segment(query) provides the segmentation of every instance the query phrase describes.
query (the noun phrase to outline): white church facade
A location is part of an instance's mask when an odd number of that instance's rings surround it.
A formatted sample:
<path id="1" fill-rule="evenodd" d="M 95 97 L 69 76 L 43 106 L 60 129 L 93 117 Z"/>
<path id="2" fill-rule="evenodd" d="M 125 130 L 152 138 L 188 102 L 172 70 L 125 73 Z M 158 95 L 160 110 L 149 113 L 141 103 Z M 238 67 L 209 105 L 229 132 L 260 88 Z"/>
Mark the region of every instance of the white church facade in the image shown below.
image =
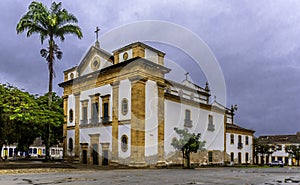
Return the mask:
<path id="1" fill-rule="evenodd" d="M 100 48 L 97 40 L 95 46 L 91 46 L 79 65 L 64 71 L 64 82 L 58 85 L 64 89 L 64 113 L 65 117 L 64 132 L 64 157 L 84 164 L 105 165 L 115 165 L 119 164 L 132 166 L 163 165 L 182 162 L 181 154 L 171 146 L 172 139 L 179 136 L 174 132 L 174 127 L 187 129 L 192 133 L 201 133 L 201 140 L 206 141 L 205 150 L 192 155 L 192 162 L 202 164 L 222 164 L 228 162 L 244 164 L 252 162 L 252 144 L 254 131 L 237 126 L 233 121 L 234 111 L 214 101 L 210 101 L 210 92 L 208 84 L 203 88 L 186 79 L 180 83 L 165 78 L 165 75 L 172 70 L 164 66 L 164 53 L 152 47 L 141 42 L 136 42 L 125 46 L 110 53 Z"/>

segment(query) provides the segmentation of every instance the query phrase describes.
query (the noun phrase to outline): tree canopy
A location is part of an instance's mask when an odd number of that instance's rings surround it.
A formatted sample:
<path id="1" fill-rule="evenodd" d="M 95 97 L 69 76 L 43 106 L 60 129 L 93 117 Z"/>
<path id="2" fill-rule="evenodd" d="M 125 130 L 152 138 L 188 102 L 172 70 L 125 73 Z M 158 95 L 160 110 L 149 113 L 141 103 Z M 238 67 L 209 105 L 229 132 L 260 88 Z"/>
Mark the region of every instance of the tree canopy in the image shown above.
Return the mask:
<path id="1" fill-rule="evenodd" d="M 285 146 L 285 151 L 297 160 L 297 165 L 300 166 L 300 146 L 298 145 L 287 145 L 289 146 Z"/>
<path id="2" fill-rule="evenodd" d="M 190 153 L 194 152 L 195 153 L 199 151 L 200 150 L 204 150 L 205 142 L 206 141 L 200 141 L 201 135 L 200 133 L 197 134 L 193 133 L 189 133 L 187 129 L 183 129 L 175 128 L 174 129 L 179 136 L 179 139 L 175 138 L 172 141 L 171 145 L 176 149 L 182 151 L 183 158 L 186 159 L 187 165 L 189 169 L 190 167 Z"/>
<path id="3" fill-rule="evenodd" d="M 17 149 L 24 152 L 28 151 L 29 147 L 33 142 L 36 137 L 42 136 L 43 139 L 46 140 L 45 133 L 45 125 L 50 124 L 53 129 L 56 133 L 51 133 L 52 137 L 52 144 L 58 141 L 61 137 L 63 120 L 62 99 L 53 93 L 53 102 L 52 107 L 50 110 L 47 103 L 47 94 L 43 96 L 32 95 L 9 84 L 0 84 L 0 149 L 5 144 L 7 145 L 17 143 Z"/>
<path id="4" fill-rule="evenodd" d="M 16 28 L 17 34 L 27 31 L 27 37 L 29 37 L 36 32 L 40 37 L 41 45 L 48 37 L 48 45 L 47 49 L 41 49 L 40 52 L 41 56 L 46 59 L 48 66 L 49 75 L 48 88 L 48 105 L 51 109 L 52 99 L 53 80 L 54 74 L 54 70 L 53 66 L 55 61 L 55 58 L 61 60 L 63 52 L 60 49 L 55 41 L 56 37 L 63 42 L 65 39 L 65 35 L 71 34 L 77 36 L 80 40 L 83 36 L 80 27 L 77 25 L 78 21 L 76 17 L 71 13 L 62 7 L 62 3 L 60 1 L 59 3 L 53 2 L 49 9 L 42 3 L 34 1 L 29 5 L 27 13 L 22 16 L 18 23 Z M 48 137 L 46 145 L 46 158 L 50 158 L 49 154 L 50 140 L 51 124 L 48 124 L 46 134 Z"/>

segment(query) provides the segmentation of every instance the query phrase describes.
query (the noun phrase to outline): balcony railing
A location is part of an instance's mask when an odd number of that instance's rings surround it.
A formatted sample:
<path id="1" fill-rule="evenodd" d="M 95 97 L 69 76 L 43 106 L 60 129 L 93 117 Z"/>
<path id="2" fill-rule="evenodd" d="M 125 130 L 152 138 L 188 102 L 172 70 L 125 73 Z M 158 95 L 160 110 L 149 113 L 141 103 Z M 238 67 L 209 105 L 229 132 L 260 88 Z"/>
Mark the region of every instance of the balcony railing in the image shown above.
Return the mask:
<path id="1" fill-rule="evenodd" d="M 184 126 L 187 127 L 192 127 L 192 120 L 185 119 L 184 122 Z"/>
<path id="2" fill-rule="evenodd" d="M 239 142 L 241 143 L 238 143 L 238 147 L 236 148 L 241 149 L 243 148 L 243 143 Z"/>

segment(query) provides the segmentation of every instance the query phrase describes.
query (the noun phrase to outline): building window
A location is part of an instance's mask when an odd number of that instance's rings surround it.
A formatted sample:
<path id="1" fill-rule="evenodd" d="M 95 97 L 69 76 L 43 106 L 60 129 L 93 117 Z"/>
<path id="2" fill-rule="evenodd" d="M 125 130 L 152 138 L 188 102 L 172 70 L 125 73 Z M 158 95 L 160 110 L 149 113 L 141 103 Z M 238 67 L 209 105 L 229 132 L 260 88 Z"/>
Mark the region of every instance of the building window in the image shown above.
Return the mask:
<path id="1" fill-rule="evenodd" d="M 241 143 L 242 141 L 242 136 L 240 135 L 238 135 L 238 143 Z"/>
<path id="2" fill-rule="evenodd" d="M 125 152 L 128 150 L 128 137 L 126 135 L 122 135 L 121 140 L 121 149 L 124 153 Z"/>
<path id="3" fill-rule="evenodd" d="M 68 144 L 68 148 L 71 153 L 73 150 L 73 139 L 71 138 L 69 138 Z"/>
<path id="4" fill-rule="evenodd" d="M 230 161 L 233 162 L 234 162 L 234 154 L 235 153 L 231 152 L 230 157 Z"/>
<path id="5" fill-rule="evenodd" d="M 98 123 L 99 121 L 99 98 L 100 94 L 98 92 L 97 94 L 91 95 L 90 94 L 91 102 L 91 116 L 90 123 Z"/>
<path id="6" fill-rule="evenodd" d="M 87 107 L 82 107 L 82 123 L 85 124 L 87 123 Z"/>
<path id="7" fill-rule="evenodd" d="M 190 110 L 186 109 L 185 111 L 185 115 L 184 126 L 187 127 L 192 127 L 191 112 Z"/>
<path id="8" fill-rule="evenodd" d="M 100 62 L 99 59 L 95 59 L 91 64 L 91 67 L 93 71 L 98 70 L 99 66 L 100 66 Z"/>
<path id="9" fill-rule="evenodd" d="M 84 100 L 82 101 L 81 102 L 82 106 L 82 110 L 81 114 L 82 118 L 81 120 L 81 124 L 87 124 L 88 122 L 88 114 L 87 116 L 88 112 L 88 108 L 87 110 L 88 104 L 88 100 Z"/>
<path id="10" fill-rule="evenodd" d="M 245 138 L 245 145 L 249 145 L 249 137 L 247 135 Z"/>
<path id="11" fill-rule="evenodd" d="M 210 131 L 214 131 L 215 129 L 215 125 L 213 123 L 213 115 L 209 115 L 208 118 L 208 130 Z"/>
<path id="12" fill-rule="evenodd" d="M 69 122 L 72 123 L 74 119 L 74 113 L 72 109 L 70 109 L 69 112 Z"/>
<path id="13" fill-rule="evenodd" d="M 74 77 L 74 73 L 71 73 L 70 75 L 70 79 L 73 79 Z"/>
<path id="14" fill-rule="evenodd" d="M 242 136 L 240 135 L 238 135 L 238 149 L 242 149 L 243 147 L 242 140 Z"/>
<path id="15" fill-rule="evenodd" d="M 93 103 L 92 104 L 92 120 L 90 121 L 95 122 L 97 123 L 98 121 L 99 103 L 97 102 Z"/>
<path id="16" fill-rule="evenodd" d="M 109 101 L 110 95 L 103 95 L 105 96 L 101 96 L 102 100 L 102 123 L 108 123 L 109 121 Z"/>
<path id="17" fill-rule="evenodd" d="M 238 163 L 241 164 L 242 162 L 242 155 L 240 151 L 238 154 Z"/>
<path id="18" fill-rule="evenodd" d="M 123 115 L 126 115 L 128 112 L 128 100 L 125 98 L 123 98 L 121 104 L 121 110 Z"/>
<path id="19" fill-rule="evenodd" d="M 245 162 L 248 163 L 249 157 L 249 153 L 245 153 Z"/>
<path id="20" fill-rule="evenodd" d="M 108 121 L 109 113 L 108 107 L 109 109 L 108 104 L 109 103 L 104 103 L 103 106 L 103 111 L 104 109 L 103 115 L 103 119 L 107 121 Z"/>
<path id="21" fill-rule="evenodd" d="M 208 153 L 208 162 L 213 162 L 213 153 L 214 152 L 210 151 Z"/>
<path id="22" fill-rule="evenodd" d="M 231 134 L 230 137 L 230 144 L 234 144 L 234 134 Z"/>

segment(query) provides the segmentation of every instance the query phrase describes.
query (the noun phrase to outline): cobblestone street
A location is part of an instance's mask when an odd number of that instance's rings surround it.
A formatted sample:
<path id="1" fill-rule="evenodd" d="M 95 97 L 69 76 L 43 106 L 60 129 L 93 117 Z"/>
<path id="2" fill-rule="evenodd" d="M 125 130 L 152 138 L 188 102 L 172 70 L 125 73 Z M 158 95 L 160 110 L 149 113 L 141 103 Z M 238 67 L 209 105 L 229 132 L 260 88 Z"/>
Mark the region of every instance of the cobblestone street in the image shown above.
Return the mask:
<path id="1" fill-rule="evenodd" d="M 86 168 L 82 169 L 78 168 L 74 169 L 55 169 L 51 168 L 22 170 L 6 170 L 5 175 L 2 170 L 0 177 L 0 184 L 3 185 L 24 184 L 22 185 L 31 184 L 98 184 L 120 184 L 124 185 L 135 184 L 168 184 L 173 185 L 196 184 L 261 184 L 265 185 L 278 184 L 300 184 L 300 168 L 291 167 L 277 168 L 235 168 L 232 167 L 228 168 L 201 168 L 193 170 L 171 169 L 124 169 L 110 170 L 92 169 Z"/>

